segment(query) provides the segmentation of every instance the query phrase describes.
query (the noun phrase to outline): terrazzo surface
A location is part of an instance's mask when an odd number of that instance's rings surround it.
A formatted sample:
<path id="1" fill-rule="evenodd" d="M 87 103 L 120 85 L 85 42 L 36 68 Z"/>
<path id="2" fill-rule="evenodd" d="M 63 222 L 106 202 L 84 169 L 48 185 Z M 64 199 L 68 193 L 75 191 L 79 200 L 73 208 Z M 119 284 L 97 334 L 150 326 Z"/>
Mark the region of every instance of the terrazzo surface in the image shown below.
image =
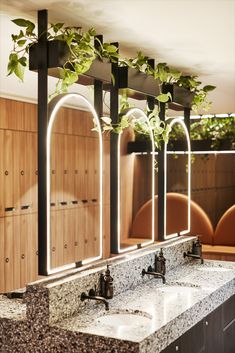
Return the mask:
<path id="1" fill-rule="evenodd" d="M 142 269 L 154 264 L 155 253 L 160 249 L 156 245 L 135 253 L 128 254 L 112 262 L 111 273 L 114 278 L 114 298 L 109 301 L 111 310 L 105 311 L 104 304 L 91 301 L 80 302 L 81 291 L 87 291 L 99 283 L 99 274 L 105 270 L 105 263 L 82 272 L 73 271 L 67 276 L 58 276 L 50 281 L 42 281 L 29 285 L 24 301 L 17 299 L 9 299 L 0 295 L 0 353 L 158 353 L 183 334 L 228 299 L 235 294 L 235 263 L 230 262 L 206 261 L 202 266 L 198 260 L 184 259 L 182 253 L 191 249 L 193 238 L 182 238 L 164 244 L 164 254 L 167 259 L 166 285 L 161 279 L 148 276 L 141 277 Z M 119 322 L 115 325 L 115 320 L 124 320 Z"/>
<path id="2" fill-rule="evenodd" d="M 18 321 L 21 320 L 25 320 L 26 318 L 26 305 L 27 304 L 23 303 L 22 299 L 9 299 L 5 296 L 4 295 L 0 295 L 0 318 Z"/>
<path id="3" fill-rule="evenodd" d="M 159 352 L 212 311 L 221 304 L 228 298 L 235 293 L 235 264 L 222 262 L 208 261 L 202 265 L 195 261 L 171 271 L 166 277 L 166 285 L 162 284 L 160 279 L 154 279 L 143 285 L 122 293 L 110 301 L 110 312 L 105 312 L 103 304 L 94 304 L 94 302 L 87 302 L 85 309 L 79 314 L 68 319 L 63 320 L 55 324 L 56 327 L 66 330 L 130 341 L 138 343 L 142 346 L 141 352 L 151 352 L 150 346 L 154 345 L 154 353 Z M 128 313 L 133 314 L 133 323 L 137 322 L 139 315 L 147 316 L 150 320 L 144 325 L 135 324 L 126 326 L 125 325 L 117 327 L 112 323 L 104 325 L 99 323 L 99 317 L 106 315 L 116 314 L 114 313 Z"/>

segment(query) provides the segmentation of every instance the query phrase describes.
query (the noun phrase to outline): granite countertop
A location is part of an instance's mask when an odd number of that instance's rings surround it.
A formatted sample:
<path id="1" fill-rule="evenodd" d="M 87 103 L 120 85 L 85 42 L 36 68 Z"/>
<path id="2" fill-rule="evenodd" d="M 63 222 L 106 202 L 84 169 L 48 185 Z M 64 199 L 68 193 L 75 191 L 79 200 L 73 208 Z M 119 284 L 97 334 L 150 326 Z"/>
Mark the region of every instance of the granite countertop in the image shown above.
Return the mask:
<path id="1" fill-rule="evenodd" d="M 5 296 L 4 295 L 0 295 L 0 307 L 1 319 L 7 319 L 16 321 L 25 320 L 26 320 L 26 304 L 24 303 L 22 299 L 9 299 Z"/>
<path id="2" fill-rule="evenodd" d="M 153 279 L 133 289 L 122 293 L 110 300 L 110 311 L 104 311 L 104 304 L 88 300 L 85 309 L 80 312 L 75 316 L 54 323 L 53 326 L 68 331 L 83 333 L 112 338 L 138 343 L 140 348 L 140 352 L 152 352 L 154 347 L 154 352 L 159 352 L 220 305 L 228 298 L 235 293 L 235 263 L 230 262 L 212 261 L 208 260 L 202 265 L 196 260 L 175 269 L 166 274 L 166 285 L 162 284 L 161 279 Z M 104 324 L 100 322 L 99 318 L 105 315 L 115 314 L 116 313 L 128 313 L 136 315 L 131 319 L 135 322 L 127 326 L 114 326 L 113 323 L 109 324 Z M 142 316 L 146 318 L 146 324 L 138 325 L 138 315 Z"/>

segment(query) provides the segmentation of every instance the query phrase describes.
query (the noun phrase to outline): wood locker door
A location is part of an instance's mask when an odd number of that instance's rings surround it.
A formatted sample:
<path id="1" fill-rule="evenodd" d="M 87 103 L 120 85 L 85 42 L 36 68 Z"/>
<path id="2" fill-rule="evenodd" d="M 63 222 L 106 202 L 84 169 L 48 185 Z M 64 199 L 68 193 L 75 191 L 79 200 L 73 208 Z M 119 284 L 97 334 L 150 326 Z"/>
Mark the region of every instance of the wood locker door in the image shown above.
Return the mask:
<path id="1" fill-rule="evenodd" d="M 5 291 L 7 292 L 12 290 L 15 289 L 14 282 L 14 255 L 15 257 L 14 250 L 14 236 L 13 221 L 13 217 L 7 217 L 4 219 L 5 227 L 5 239 L 4 243 L 5 249 L 4 254 L 5 252 L 4 259 L 4 264 L 5 284 Z M 18 268 L 18 274 L 20 278 L 20 276 L 19 267 Z"/>
<path id="2" fill-rule="evenodd" d="M 85 234 L 85 230 L 86 224 L 84 207 L 82 206 L 77 206 L 77 207 L 73 209 L 73 215 L 75 222 L 74 244 L 75 248 L 74 259 L 76 262 L 84 259 L 84 248 Z"/>
<path id="3" fill-rule="evenodd" d="M 64 213 L 64 250 L 63 254 L 64 264 L 69 264 L 74 262 L 74 258 L 75 254 L 74 255 L 75 250 L 74 243 L 74 234 L 75 224 L 75 220 L 73 216 L 73 209 L 67 209 L 63 211 Z"/>
<path id="4" fill-rule="evenodd" d="M 14 183 L 13 174 L 13 162 L 12 164 L 13 158 L 13 132 L 9 130 L 5 130 L 4 137 L 4 212 L 6 216 L 8 216 L 14 214 L 14 191 L 13 187 Z"/>
<path id="5" fill-rule="evenodd" d="M 5 291 L 5 231 L 4 218 L 0 217 L 0 293 L 6 292 Z"/>
<path id="6" fill-rule="evenodd" d="M 4 139 L 4 130 L 0 130 L 0 217 L 3 217 L 5 213 L 5 209 L 4 194 L 5 185 L 4 183 L 5 179 L 4 174 L 4 156 L 5 152 Z"/>
<path id="7" fill-rule="evenodd" d="M 74 162 L 75 168 L 75 195 L 76 199 L 80 201 L 83 200 L 87 200 L 87 193 L 86 162 L 85 164 L 87 152 L 86 151 L 86 142 L 85 137 L 76 136 L 75 139 L 75 164 Z"/>
<path id="8" fill-rule="evenodd" d="M 37 258 L 36 254 L 37 248 L 37 243 L 36 234 L 37 234 L 35 225 L 36 223 L 36 214 L 29 213 L 31 214 L 25 214 L 20 216 L 20 248 L 21 270 L 21 287 L 25 286 L 26 284 L 36 280 L 37 278 Z"/>
<path id="9" fill-rule="evenodd" d="M 57 178 L 56 171 L 56 151 L 58 147 L 56 143 L 57 141 L 57 135 L 54 133 L 52 133 L 51 138 L 51 148 L 50 163 L 51 167 L 50 176 L 50 186 L 51 190 L 50 195 L 50 205 L 51 211 L 55 208 L 56 204 L 57 189 L 56 178 Z"/>

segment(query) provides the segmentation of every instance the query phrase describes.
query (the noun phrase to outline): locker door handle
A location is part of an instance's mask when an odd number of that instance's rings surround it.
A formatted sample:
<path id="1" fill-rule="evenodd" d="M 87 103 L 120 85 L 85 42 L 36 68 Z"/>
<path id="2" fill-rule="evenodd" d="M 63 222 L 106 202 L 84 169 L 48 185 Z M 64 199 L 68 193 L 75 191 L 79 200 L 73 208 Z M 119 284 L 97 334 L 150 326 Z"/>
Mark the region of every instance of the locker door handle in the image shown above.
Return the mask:
<path id="1" fill-rule="evenodd" d="M 32 208 L 31 207 L 31 205 L 23 205 L 22 207 L 21 205 L 21 210 L 24 210 Z"/>
<path id="2" fill-rule="evenodd" d="M 63 206 L 67 205 L 67 202 L 65 201 L 63 201 L 59 203 Z"/>
<path id="3" fill-rule="evenodd" d="M 70 204 L 78 204 L 78 200 L 74 200 L 70 202 L 72 203 Z"/>
<path id="4" fill-rule="evenodd" d="M 16 210 L 16 208 L 14 207 L 6 207 L 5 210 L 5 212 L 11 212 Z"/>
<path id="5" fill-rule="evenodd" d="M 56 204 L 53 202 L 51 202 L 50 205 L 52 207 L 54 207 Z"/>
<path id="6" fill-rule="evenodd" d="M 88 203 L 88 200 L 84 199 L 81 201 L 84 203 Z"/>
<path id="7" fill-rule="evenodd" d="M 95 199 L 92 199 L 92 202 L 97 202 L 99 200 Z"/>

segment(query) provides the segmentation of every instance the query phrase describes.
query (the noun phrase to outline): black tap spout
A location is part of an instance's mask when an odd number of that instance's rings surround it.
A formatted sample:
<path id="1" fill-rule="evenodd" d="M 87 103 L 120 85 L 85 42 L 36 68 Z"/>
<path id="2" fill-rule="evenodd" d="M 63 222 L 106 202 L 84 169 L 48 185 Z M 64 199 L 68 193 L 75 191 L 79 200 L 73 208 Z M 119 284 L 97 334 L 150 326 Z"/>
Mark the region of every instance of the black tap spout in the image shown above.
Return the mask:
<path id="1" fill-rule="evenodd" d="M 90 290 L 88 295 L 84 292 L 82 293 L 80 298 L 82 302 L 83 301 L 87 299 L 94 300 L 101 302 L 105 304 L 105 310 L 109 310 L 109 303 L 104 297 L 98 296 L 95 295 L 95 291 L 91 289 L 92 290 Z"/>
<path id="2" fill-rule="evenodd" d="M 142 276 L 147 275 L 151 275 L 157 278 L 162 278 L 163 283 L 164 285 L 166 281 L 165 278 L 164 274 L 153 271 L 153 270 L 152 266 L 149 266 L 147 272 L 144 268 L 142 271 Z"/>
<path id="3" fill-rule="evenodd" d="M 185 259 L 185 257 L 190 257 L 196 259 L 200 259 L 201 260 L 201 264 L 205 263 L 204 262 L 204 259 L 199 255 L 194 254 L 188 251 L 187 254 L 185 251 L 183 255 Z"/>

